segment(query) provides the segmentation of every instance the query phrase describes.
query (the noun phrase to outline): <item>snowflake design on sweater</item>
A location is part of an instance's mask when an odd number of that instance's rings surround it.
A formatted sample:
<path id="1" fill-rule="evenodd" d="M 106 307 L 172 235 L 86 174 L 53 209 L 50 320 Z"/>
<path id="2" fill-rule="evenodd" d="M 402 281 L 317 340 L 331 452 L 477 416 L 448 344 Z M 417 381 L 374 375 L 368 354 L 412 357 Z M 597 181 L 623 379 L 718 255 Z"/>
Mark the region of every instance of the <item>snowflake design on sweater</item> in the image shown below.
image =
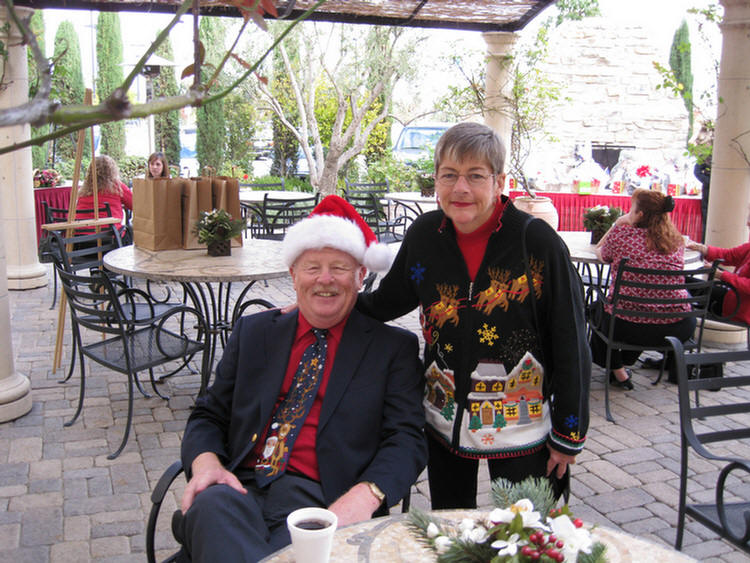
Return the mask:
<path id="1" fill-rule="evenodd" d="M 424 281 L 424 275 L 426 268 L 422 266 L 420 262 L 417 262 L 416 265 L 411 267 L 411 274 L 410 279 L 418 284 Z"/>
<path id="2" fill-rule="evenodd" d="M 495 326 L 489 327 L 487 323 L 483 323 L 482 328 L 477 330 L 477 332 L 480 336 L 480 343 L 484 343 L 490 346 L 494 346 L 494 341 L 498 339 L 499 335 L 497 334 Z"/>
<path id="3" fill-rule="evenodd" d="M 576 428 L 578 425 L 578 417 L 572 414 L 565 418 L 565 423 L 568 428 Z"/>

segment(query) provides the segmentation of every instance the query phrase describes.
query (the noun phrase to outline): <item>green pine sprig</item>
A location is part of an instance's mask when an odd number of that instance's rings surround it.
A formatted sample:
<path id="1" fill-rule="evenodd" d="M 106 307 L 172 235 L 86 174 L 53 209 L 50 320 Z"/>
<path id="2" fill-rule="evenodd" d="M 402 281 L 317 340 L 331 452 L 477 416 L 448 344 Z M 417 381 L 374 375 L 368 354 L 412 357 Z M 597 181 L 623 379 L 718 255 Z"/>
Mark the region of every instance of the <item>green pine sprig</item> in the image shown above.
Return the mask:
<path id="1" fill-rule="evenodd" d="M 491 493 L 494 506 L 499 507 L 507 507 L 512 505 L 520 500 L 525 498 L 530 500 L 535 508 L 542 514 L 548 514 L 555 504 L 555 500 L 551 485 L 547 479 L 530 477 L 518 483 L 514 483 L 503 478 L 499 478 L 491 482 Z"/>

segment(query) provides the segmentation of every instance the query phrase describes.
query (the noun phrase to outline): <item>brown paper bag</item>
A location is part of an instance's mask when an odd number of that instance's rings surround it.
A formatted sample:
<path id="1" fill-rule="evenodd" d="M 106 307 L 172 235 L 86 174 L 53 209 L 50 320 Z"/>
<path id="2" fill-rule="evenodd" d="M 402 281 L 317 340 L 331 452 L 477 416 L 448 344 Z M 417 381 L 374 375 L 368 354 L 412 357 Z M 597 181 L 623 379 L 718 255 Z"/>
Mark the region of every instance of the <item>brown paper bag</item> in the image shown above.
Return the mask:
<path id="1" fill-rule="evenodd" d="M 221 176 L 213 176 L 211 179 L 213 208 L 218 209 L 223 209 L 235 219 L 241 218 L 242 214 L 239 197 L 239 180 L 236 178 Z M 242 246 L 244 238 L 240 235 L 232 239 L 232 246 Z"/>
<path id="2" fill-rule="evenodd" d="M 180 180 L 162 178 L 152 179 L 134 178 L 133 183 L 133 239 L 135 245 L 151 250 L 165 250 L 182 248 L 182 215 L 181 208 L 182 186 Z"/>
<path id="3" fill-rule="evenodd" d="M 182 179 L 182 247 L 186 249 L 195 249 L 204 248 L 206 245 L 198 243 L 198 237 L 195 231 L 195 224 L 199 220 L 201 212 L 207 212 L 212 210 L 212 190 L 211 181 L 207 178 L 192 178 L 188 179 Z"/>

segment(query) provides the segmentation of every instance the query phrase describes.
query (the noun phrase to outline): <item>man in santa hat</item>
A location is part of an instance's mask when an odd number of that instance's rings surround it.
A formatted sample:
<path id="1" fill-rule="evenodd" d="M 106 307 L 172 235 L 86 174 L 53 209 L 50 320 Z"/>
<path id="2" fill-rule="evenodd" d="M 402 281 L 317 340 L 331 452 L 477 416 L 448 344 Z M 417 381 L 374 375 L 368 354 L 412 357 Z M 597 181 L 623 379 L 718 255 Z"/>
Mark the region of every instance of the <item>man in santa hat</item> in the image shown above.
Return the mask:
<path id="1" fill-rule="evenodd" d="M 289 229 L 281 249 L 296 291 L 298 309 L 288 313 L 272 310 L 244 317 L 236 324 L 217 369 L 215 381 L 190 414 L 182 444 L 182 462 L 189 480 L 182 501 L 183 520 L 175 528 L 184 546 L 181 555 L 194 561 L 256 561 L 291 542 L 285 517 L 297 508 L 312 506 L 327 507 L 337 515 L 339 527 L 366 519 L 403 499 L 426 464 L 426 446 L 423 434 L 423 383 L 416 336 L 407 331 L 372 320 L 353 309 L 367 269 L 382 271 L 389 266 L 389 253 L 350 204 L 338 196 L 326 196 L 309 216 Z"/>

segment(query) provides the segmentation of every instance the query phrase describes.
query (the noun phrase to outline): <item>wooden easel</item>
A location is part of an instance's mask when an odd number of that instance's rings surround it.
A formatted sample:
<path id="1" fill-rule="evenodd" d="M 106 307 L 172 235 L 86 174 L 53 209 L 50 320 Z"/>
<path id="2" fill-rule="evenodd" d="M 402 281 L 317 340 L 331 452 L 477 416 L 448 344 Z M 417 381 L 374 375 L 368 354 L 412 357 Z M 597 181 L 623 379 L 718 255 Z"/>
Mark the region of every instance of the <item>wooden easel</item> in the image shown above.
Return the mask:
<path id="1" fill-rule="evenodd" d="M 66 230 L 66 237 L 72 237 L 78 227 L 94 227 L 97 233 L 101 226 L 119 223 L 119 219 L 112 217 L 99 218 L 98 190 L 95 158 L 93 126 L 91 132 L 93 193 L 94 201 L 94 218 L 80 221 L 75 221 L 76 214 L 78 190 L 78 185 L 80 178 L 80 168 L 85 139 L 86 130 L 79 130 L 76 149 L 74 173 L 70 197 L 67 222 L 61 223 L 50 223 L 40 226 L 46 230 Z M 62 353 L 62 346 L 65 323 L 65 313 L 67 305 L 66 294 L 62 291 L 59 302 L 56 341 L 53 362 L 53 373 L 60 367 Z M 92 105 L 92 92 L 89 88 L 85 90 L 84 104 Z M 68 244 L 66 249 L 69 253 L 72 249 L 72 244 Z"/>

